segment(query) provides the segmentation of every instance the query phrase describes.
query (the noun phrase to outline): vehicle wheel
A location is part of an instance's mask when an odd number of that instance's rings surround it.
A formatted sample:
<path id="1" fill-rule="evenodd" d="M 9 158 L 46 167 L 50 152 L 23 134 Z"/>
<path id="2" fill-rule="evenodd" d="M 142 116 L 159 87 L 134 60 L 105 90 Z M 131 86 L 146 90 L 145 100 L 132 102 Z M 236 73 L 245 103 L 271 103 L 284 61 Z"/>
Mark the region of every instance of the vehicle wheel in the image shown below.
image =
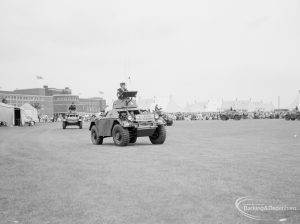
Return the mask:
<path id="1" fill-rule="evenodd" d="M 82 122 L 79 122 L 79 129 L 82 129 Z"/>
<path id="2" fill-rule="evenodd" d="M 94 145 L 99 145 L 103 143 L 103 137 L 99 137 L 97 134 L 96 128 L 94 125 L 91 130 L 91 140 Z"/>
<path id="3" fill-rule="evenodd" d="M 220 116 L 221 120 L 225 121 L 228 120 L 228 117 L 224 115 L 222 115 Z"/>
<path id="4" fill-rule="evenodd" d="M 167 122 L 167 126 L 172 126 L 173 124 L 173 120 L 168 120 Z"/>
<path id="5" fill-rule="evenodd" d="M 123 128 L 121 125 L 117 124 L 113 127 L 112 134 L 115 145 L 120 146 L 124 146 L 128 145 L 128 144 L 130 140 L 130 135 L 128 130 Z"/>
<path id="6" fill-rule="evenodd" d="M 293 122 L 296 118 L 295 117 L 291 117 L 291 119 Z"/>
<path id="7" fill-rule="evenodd" d="M 235 115 L 234 118 L 234 120 L 240 120 L 242 118 L 238 115 Z"/>
<path id="8" fill-rule="evenodd" d="M 63 129 L 66 129 L 66 125 L 67 126 L 65 121 L 64 123 L 63 121 L 62 125 Z"/>
<path id="9" fill-rule="evenodd" d="M 154 134 L 151 136 L 149 138 L 152 144 L 163 144 L 165 142 L 166 138 L 166 130 L 165 126 L 161 125 L 159 126 L 158 126 Z"/>
<path id="10" fill-rule="evenodd" d="M 137 136 L 134 136 L 130 137 L 129 143 L 135 143 L 137 140 Z"/>
<path id="11" fill-rule="evenodd" d="M 285 115 L 285 120 L 287 120 L 287 121 L 291 119 L 289 115 Z"/>

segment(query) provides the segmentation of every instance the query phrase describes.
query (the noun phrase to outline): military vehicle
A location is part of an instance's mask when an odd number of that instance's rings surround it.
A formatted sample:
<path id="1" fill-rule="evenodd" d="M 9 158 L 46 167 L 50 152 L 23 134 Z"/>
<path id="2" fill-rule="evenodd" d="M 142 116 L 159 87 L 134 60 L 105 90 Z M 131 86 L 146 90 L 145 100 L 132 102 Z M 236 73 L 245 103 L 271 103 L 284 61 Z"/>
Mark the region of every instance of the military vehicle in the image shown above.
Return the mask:
<path id="1" fill-rule="evenodd" d="M 158 114 L 140 110 L 137 106 L 135 99 L 137 92 L 135 91 L 127 91 L 123 93 L 125 100 L 116 100 L 113 104 L 113 109 L 109 111 L 101 117 L 96 119 L 90 123 L 89 129 L 91 132 L 91 140 L 93 144 L 98 145 L 103 144 L 103 139 L 109 137 L 113 137 L 114 144 L 118 146 L 125 146 L 131 143 L 135 143 L 138 137 L 149 137 L 152 144 L 163 144 L 166 139 L 166 129 L 165 127 L 166 123 Z"/>
<path id="2" fill-rule="evenodd" d="M 242 113 L 238 112 L 237 110 L 231 109 L 230 110 L 226 110 L 220 113 L 220 119 L 225 121 L 231 119 L 236 120 L 240 120 L 242 117 L 243 116 Z"/>
<path id="3" fill-rule="evenodd" d="M 242 114 L 242 119 L 248 119 L 248 112 L 242 112 L 242 113 L 241 116 Z"/>
<path id="4" fill-rule="evenodd" d="M 297 119 L 298 120 L 300 120 L 300 111 L 295 109 L 287 112 L 286 112 L 285 116 L 285 120 L 293 120 L 293 121 Z"/>
<path id="5" fill-rule="evenodd" d="M 285 118 L 285 116 L 289 110 L 287 109 L 274 109 L 275 117 L 275 119 L 280 119 Z"/>
<path id="6" fill-rule="evenodd" d="M 62 128 L 65 129 L 66 129 L 67 126 L 79 126 L 79 129 L 82 129 L 82 123 L 83 121 L 81 116 L 75 112 L 73 111 L 71 111 L 65 115 L 62 122 Z"/>

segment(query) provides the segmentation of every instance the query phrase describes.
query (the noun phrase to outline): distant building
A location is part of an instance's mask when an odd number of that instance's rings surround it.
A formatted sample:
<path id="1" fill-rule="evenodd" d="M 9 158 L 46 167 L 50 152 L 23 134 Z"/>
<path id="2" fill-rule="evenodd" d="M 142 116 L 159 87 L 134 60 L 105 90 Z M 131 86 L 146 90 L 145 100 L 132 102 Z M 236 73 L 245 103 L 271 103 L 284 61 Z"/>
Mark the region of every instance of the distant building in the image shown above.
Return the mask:
<path id="1" fill-rule="evenodd" d="M 35 95 L 46 96 L 50 96 L 62 94 L 70 94 L 71 96 L 72 92 L 71 89 L 68 87 L 63 88 L 65 89 L 50 88 L 46 85 L 42 87 L 44 88 L 40 88 L 22 89 L 18 89 L 14 90 L 14 93 L 20 94 Z"/>
<path id="2" fill-rule="evenodd" d="M 30 89 L 17 89 L 13 91 L 15 94 L 30 95 L 46 96 L 48 96 L 45 93 L 45 89 L 43 88 L 34 88 Z"/>
<path id="3" fill-rule="evenodd" d="M 30 103 L 37 102 L 41 105 L 40 114 L 46 114 L 50 116 L 59 113 L 66 113 L 71 103 L 74 102 L 77 107 L 77 111 L 83 113 L 97 113 L 105 110 L 106 106 L 106 102 L 103 98 L 99 97 L 89 98 L 80 98 L 76 95 L 71 95 L 72 91 L 67 87 L 64 89 L 48 88 L 48 86 L 44 86 L 44 88 L 20 89 L 12 91 L 0 91 L 0 98 L 1 100 L 5 98 L 7 100 L 7 104 L 15 106 L 20 107 L 26 103 Z"/>
<path id="4" fill-rule="evenodd" d="M 101 111 L 105 111 L 106 106 L 106 102 L 103 98 L 99 97 L 94 97 L 90 98 L 79 98 L 79 102 L 77 108 L 77 109 L 79 112 L 92 113 L 97 113 Z"/>
<path id="5" fill-rule="evenodd" d="M 51 98 L 53 98 L 53 110 L 54 114 L 59 113 L 63 113 L 67 112 L 69 107 L 72 103 L 73 101 L 76 106 L 78 112 L 79 96 L 73 95 L 69 95 L 65 94 L 63 95 L 55 95 Z"/>
<path id="6" fill-rule="evenodd" d="M 41 106 L 42 107 L 40 111 L 41 114 L 53 115 L 53 101 L 52 96 L 31 95 L 23 94 L 16 94 L 15 92 L 1 91 L 0 92 L 0 98 L 6 98 L 7 102 L 7 104 L 18 107 L 20 107 L 26 103 L 30 103 L 30 104 L 34 102 L 38 102 Z"/>
<path id="7" fill-rule="evenodd" d="M 68 109 L 70 105 L 71 105 L 73 101 L 77 108 L 77 112 L 88 113 L 97 113 L 101 111 L 104 111 L 106 107 L 106 103 L 104 99 L 99 97 L 89 98 L 79 98 L 79 96 L 73 95 L 69 95 L 65 94 L 63 95 L 54 95 L 53 98 L 53 110 L 55 114 L 58 113 L 64 113 L 69 110 Z"/>
<path id="8" fill-rule="evenodd" d="M 48 88 L 48 87 L 46 84 L 44 87 L 46 96 L 50 96 L 64 94 L 69 94 L 71 95 L 72 93 L 71 89 L 68 87 L 63 88 L 65 89 Z"/>

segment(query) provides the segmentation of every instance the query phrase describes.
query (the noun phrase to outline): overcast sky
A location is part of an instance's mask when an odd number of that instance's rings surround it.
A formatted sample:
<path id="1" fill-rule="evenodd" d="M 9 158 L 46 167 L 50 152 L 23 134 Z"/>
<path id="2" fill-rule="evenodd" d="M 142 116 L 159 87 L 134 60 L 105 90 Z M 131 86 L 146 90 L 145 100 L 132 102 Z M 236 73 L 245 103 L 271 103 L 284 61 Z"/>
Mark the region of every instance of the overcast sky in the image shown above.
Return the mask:
<path id="1" fill-rule="evenodd" d="M 99 96 L 98 91 L 102 90 L 110 101 L 115 95 L 120 82 L 125 81 L 131 76 L 132 84 L 131 89 L 138 90 L 141 98 L 158 97 L 165 98 L 171 95 L 181 105 L 195 100 L 204 101 L 215 99 L 233 100 L 237 98 L 270 101 L 277 105 L 277 96 L 281 96 L 281 106 L 288 106 L 295 98 L 300 88 L 300 0 L 251 0 L 187 1 L 161 0 L 79 1 L 71 0 L 27 1 L 1 0 L 0 5 L 0 83 L 2 90 L 12 90 L 16 88 L 26 88 L 39 87 L 46 84 L 52 87 L 62 88 L 69 85 L 75 95 L 81 93 L 81 97 Z M 43 76 L 45 80 L 37 80 L 35 76 Z"/>

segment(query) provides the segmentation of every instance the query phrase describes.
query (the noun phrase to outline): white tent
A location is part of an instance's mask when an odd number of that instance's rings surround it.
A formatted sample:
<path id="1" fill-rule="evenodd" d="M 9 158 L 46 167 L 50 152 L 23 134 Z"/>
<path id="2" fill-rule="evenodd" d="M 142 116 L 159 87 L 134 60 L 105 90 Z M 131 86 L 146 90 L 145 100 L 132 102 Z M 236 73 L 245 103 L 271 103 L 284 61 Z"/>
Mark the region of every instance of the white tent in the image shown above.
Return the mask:
<path id="1" fill-rule="evenodd" d="M 37 109 L 36 109 L 28 103 L 25 103 L 22 107 L 22 108 L 24 111 L 24 113 L 23 113 L 25 117 L 25 119 L 31 118 L 34 122 L 38 122 L 38 114 Z"/>
<path id="2" fill-rule="evenodd" d="M 221 110 L 222 104 L 222 100 L 209 100 L 206 106 L 206 112 L 219 112 Z"/>
<path id="3" fill-rule="evenodd" d="M 144 109 L 147 110 L 151 108 L 154 103 L 154 99 L 145 99 L 139 98 L 137 104 L 140 109 Z"/>
<path id="4" fill-rule="evenodd" d="M 300 90 L 297 96 L 290 106 L 289 105 L 289 109 L 291 109 L 291 110 L 296 108 L 297 106 L 299 110 L 300 106 Z"/>
<path id="5" fill-rule="evenodd" d="M 206 111 L 207 102 L 195 102 L 192 104 L 187 104 L 184 110 L 184 112 L 202 112 Z"/>
<path id="6" fill-rule="evenodd" d="M 14 124 L 14 107 L 6 104 L 0 103 L 0 121 L 5 122 L 9 126 L 13 126 Z"/>
<path id="7" fill-rule="evenodd" d="M 181 112 L 184 110 L 174 101 L 172 96 L 170 96 L 169 99 L 169 101 L 166 107 L 165 111 L 168 112 Z"/>

